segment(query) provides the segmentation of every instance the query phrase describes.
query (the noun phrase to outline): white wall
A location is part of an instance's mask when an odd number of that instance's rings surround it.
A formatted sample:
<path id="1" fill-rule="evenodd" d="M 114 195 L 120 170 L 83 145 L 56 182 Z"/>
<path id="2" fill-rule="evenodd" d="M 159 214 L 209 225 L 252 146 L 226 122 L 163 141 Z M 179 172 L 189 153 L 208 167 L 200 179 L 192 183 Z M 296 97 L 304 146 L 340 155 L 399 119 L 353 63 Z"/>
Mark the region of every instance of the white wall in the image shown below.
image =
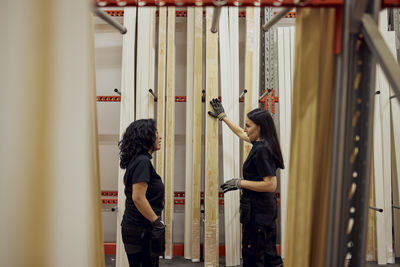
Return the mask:
<path id="1" fill-rule="evenodd" d="M 97 95 L 115 95 L 114 88 L 120 89 L 121 83 L 122 48 L 122 35 L 117 31 L 96 17 L 95 38 L 96 72 Z M 119 102 L 98 102 L 98 121 L 100 140 L 100 144 L 99 148 L 100 158 L 101 191 L 117 191 L 118 167 L 118 149 L 117 145 L 119 130 L 119 116 L 120 106 Z M 185 141 L 186 103 L 182 102 L 176 102 L 175 155 L 175 191 L 185 191 Z M 176 24 L 176 96 L 186 96 L 186 18 L 176 17 Z M 116 224 L 117 218 L 115 212 L 103 211 L 104 242 L 116 242 Z M 184 237 L 184 206 L 176 205 L 175 210 L 173 232 L 173 243 L 183 243 Z M 240 60 L 244 63 L 244 41 L 245 21 L 243 17 L 240 21 Z M 223 242 L 224 238 L 224 217 L 221 212 L 220 219 L 220 241 Z M 241 74 L 240 81 L 241 82 L 240 91 L 244 89 L 244 80 Z M 244 74 L 244 64 L 240 64 L 240 72 Z M 110 139 L 116 140 L 113 142 L 101 140 Z M 122 23 L 122 18 L 114 17 Z M 204 182 L 202 182 L 202 191 L 204 191 Z M 219 169 L 222 171 L 222 163 Z M 219 211 L 223 212 L 222 206 Z M 204 171 L 202 175 L 204 181 Z M 220 177 L 222 182 L 222 172 Z M 205 105 L 202 106 L 204 111 Z"/>

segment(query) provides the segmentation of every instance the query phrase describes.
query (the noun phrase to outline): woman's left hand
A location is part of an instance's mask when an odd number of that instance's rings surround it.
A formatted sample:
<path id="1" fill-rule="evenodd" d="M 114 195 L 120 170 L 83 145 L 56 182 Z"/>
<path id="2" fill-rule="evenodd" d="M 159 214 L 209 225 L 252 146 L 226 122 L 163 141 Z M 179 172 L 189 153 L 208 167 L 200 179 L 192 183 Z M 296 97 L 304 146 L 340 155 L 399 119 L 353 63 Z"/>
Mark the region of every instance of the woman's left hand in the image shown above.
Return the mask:
<path id="1" fill-rule="evenodd" d="M 220 186 L 224 193 L 229 192 L 227 191 L 237 190 L 241 188 L 241 187 L 240 183 L 242 179 L 240 178 L 234 178 L 232 179 L 227 181 L 223 184 Z"/>

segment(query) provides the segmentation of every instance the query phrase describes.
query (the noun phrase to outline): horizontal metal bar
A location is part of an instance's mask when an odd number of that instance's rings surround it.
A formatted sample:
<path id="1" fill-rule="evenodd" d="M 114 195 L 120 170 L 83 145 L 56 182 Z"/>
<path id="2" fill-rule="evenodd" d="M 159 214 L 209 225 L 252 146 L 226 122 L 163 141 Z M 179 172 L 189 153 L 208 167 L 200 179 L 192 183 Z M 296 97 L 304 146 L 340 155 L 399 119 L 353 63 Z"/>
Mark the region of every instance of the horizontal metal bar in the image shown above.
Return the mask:
<path id="1" fill-rule="evenodd" d="M 157 97 L 152 89 L 149 89 L 149 93 L 153 96 L 155 101 L 157 101 Z"/>
<path id="2" fill-rule="evenodd" d="M 375 210 L 375 211 L 379 212 L 383 212 L 383 209 L 370 206 L 369 205 L 369 209 Z"/>
<path id="3" fill-rule="evenodd" d="M 259 98 L 259 102 L 261 100 L 267 95 L 271 92 L 271 89 L 267 89 Z"/>
<path id="4" fill-rule="evenodd" d="M 374 20 L 371 15 L 367 14 L 362 16 L 362 32 L 369 48 L 374 56 L 381 67 L 388 81 L 396 95 L 400 95 L 400 67 L 382 36 Z"/>
<path id="5" fill-rule="evenodd" d="M 392 205 L 392 207 L 396 209 L 400 209 L 400 206 Z"/>
<path id="6" fill-rule="evenodd" d="M 115 28 L 120 31 L 121 34 L 123 34 L 127 33 L 127 31 L 126 27 L 125 27 L 116 21 L 108 14 L 102 10 L 101 10 L 97 8 L 93 8 L 93 13 Z"/>
<path id="7" fill-rule="evenodd" d="M 243 96 L 244 98 L 244 96 L 247 92 L 247 91 L 245 88 L 240 95 L 239 98 L 240 100 Z"/>
<path id="8" fill-rule="evenodd" d="M 285 7 L 274 16 L 266 23 L 262 26 L 263 31 L 267 31 L 280 20 L 284 17 L 292 10 L 292 7 Z"/>

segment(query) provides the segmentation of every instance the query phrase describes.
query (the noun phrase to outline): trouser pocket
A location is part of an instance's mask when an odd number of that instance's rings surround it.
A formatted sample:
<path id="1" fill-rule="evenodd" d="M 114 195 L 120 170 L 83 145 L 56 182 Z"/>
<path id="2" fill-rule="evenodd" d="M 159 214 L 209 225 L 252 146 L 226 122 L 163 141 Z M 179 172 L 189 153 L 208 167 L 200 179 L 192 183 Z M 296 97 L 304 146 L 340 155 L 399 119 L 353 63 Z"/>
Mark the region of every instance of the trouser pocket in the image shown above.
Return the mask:
<path id="1" fill-rule="evenodd" d="M 254 219 L 257 226 L 265 227 L 266 226 L 270 225 L 275 219 L 275 215 L 273 214 L 255 214 L 255 219 Z"/>
<path id="2" fill-rule="evenodd" d="M 146 234 L 146 229 L 140 227 L 130 226 L 128 227 L 121 227 L 121 233 L 126 252 L 129 254 L 138 253 L 143 251 L 144 241 Z"/>
<path id="3" fill-rule="evenodd" d="M 151 239 L 151 246 L 152 254 L 160 255 L 164 255 L 163 254 L 165 250 L 165 228 L 162 229 L 152 230 Z"/>
<path id="4" fill-rule="evenodd" d="M 249 200 L 242 198 L 240 200 L 240 223 L 245 224 L 246 224 L 250 223 L 251 219 L 251 204 Z"/>

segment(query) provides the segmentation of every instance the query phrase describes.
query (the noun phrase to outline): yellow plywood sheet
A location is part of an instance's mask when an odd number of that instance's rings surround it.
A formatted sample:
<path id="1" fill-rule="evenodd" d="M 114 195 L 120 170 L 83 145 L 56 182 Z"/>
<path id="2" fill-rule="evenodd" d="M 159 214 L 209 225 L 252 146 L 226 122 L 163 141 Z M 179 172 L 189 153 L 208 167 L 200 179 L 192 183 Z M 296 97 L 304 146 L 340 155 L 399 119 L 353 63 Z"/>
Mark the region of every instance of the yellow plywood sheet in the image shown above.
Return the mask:
<path id="1" fill-rule="evenodd" d="M 335 10 L 329 8 L 317 9 L 303 8 L 297 10 L 296 25 L 296 39 L 293 96 L 291 149 L 288 197 L 285 254 L 285 266 L 294 267 L 319 267 L 324 265 L 326 214 L 327 209 L 330 166 L 332 122 L 332 111 L 334 62 L 333 45 Z M 298 246 L 301 239 L 302 246 Z"/>

